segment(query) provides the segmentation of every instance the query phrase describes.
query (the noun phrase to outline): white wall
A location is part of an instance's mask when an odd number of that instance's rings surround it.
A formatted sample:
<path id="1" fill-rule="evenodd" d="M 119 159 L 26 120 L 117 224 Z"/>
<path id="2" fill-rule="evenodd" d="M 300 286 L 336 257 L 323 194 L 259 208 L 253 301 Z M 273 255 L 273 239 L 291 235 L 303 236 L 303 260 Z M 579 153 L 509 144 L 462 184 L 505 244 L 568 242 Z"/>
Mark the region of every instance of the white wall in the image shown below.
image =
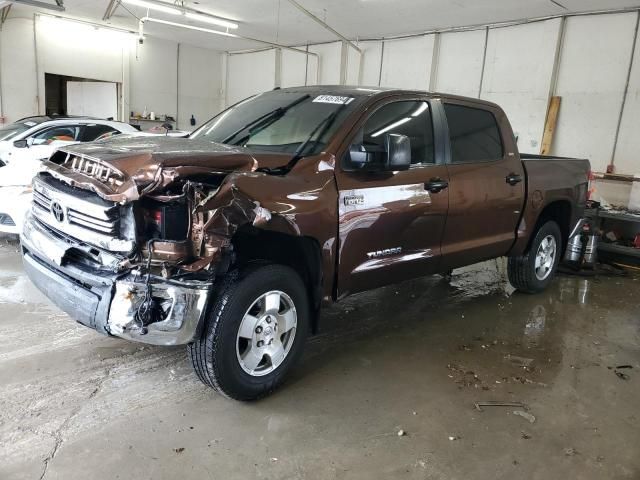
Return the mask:
<path id="1" fill-rule="evenodd" d="M 33 38 L 34 38 L 33 23 L 32 19 L 12 18 L 6 21 L 0 31 L 0 93 L 2 100 L 2 114 L 8 123 L 18 119 L 35 114 L 38 110 L 36 66 Z"/>
<path id="2" fill-rule="evenodd" d="M 192 129 L 189 120 L 193 113 L 199 125 L 217 113 L 222 108 L 222 53 L 211 50 L 182 45 L 178 64 L 178 43 L 147 36 L 143 45 L 139 46 L 133 37 L 123 38 L 108 31 L 97 31 L 75 24 L 53 25 L 42 17 L 35 22 L 35 43 L 33 18 L 9 17 L 0 31 L 0 96 L 3 108 L 2 113 L 8 123 L 26 116 L 45 113 L 45 73 L 51 73 L 119 83 L 121 119 L 128 120 L 130 111 L 142 112 L 145 108 L 158 114 L 178 115 L 178 128 Z"/>
<path id="3" fill-rule="evenodd" d="M 590 158 L 593 170 L 602 172 L 610 162 L 613 151 L 615 132 L 623 97 L 630 58 L 636 18 L 636 13 L 570 18 L 567 22 L 558 80 L 557 94 L 563 97 L 553 149 L 556 154 Z"/>
<path id="4" fill-rule="evenodd" d="M 228 57 L 226 87 L 226 105 L 232 105 L 250 96 L 264 91 L 271 90 L 276 86 L 276 58 L 277 52 L 275 48 L 258 52 L 237 54 L 233 54 Z"/>
<path id="5" fill-rule="evenodd" d="M 316 67 L 310 62 L 307 77 L 309 86 L 315 83 L 316 73 L 318 76 L 318 83 L 326 85 L 337 85 L 341 83 L 341 73 L 342 51 L 343 46 L 342 42 L 327 43 L 309 46 L 309 51 L 315 53 L 319 56 L 319 64 L 318 66 L 319 72 L 316 71 Z"/>
<path id="6" fill-rule="evenodd" d="M 640 177 L 640 32 L 638 32 L 639 38 L 636 39 L 636 48 L 633 60 L 628 92 L 626 98 L 614 160 L 614 164 L 617 171 L 633 174 Z"/>
<path id="7" fill-rule="evenodd" d="M 434 43 L 434 35 L 427 35 L 419 37 L 385 41 L 382 59 L 382 67 L 380 85 L 383 86 L 425 90 L 429 89 Z"/>
<path id="8" fill-rule="evenodd" d="M 561 19 L 554 19 L 548 21 L 503 28 L 489 29 L 481 97 L 499 104 L 507 113 L 517 137 L 520 151 L 534 153 L 539 153 L 548 104 L 548 100 Z"/>
<path id="9" fill-rule="evenodd" d="M 146 38 L 143 45 L 138 45 L 130 60 L 130 93 L 129 112 L 143 113 L 144 111 L 156 113 L 156 117 L 163 115 L 169 115 L 176 118 L 177 112 L 177 99 L 176 94 L 178 86 L 177 71 L 177 54 L 178 44 L 170 41 L 157 38 Z"/>
<path id="10" fill-rule="evenodd" d="M 440 41 L 436 82 L 430 89 L 464 96 L 477 97 L 479 93 L 480 83 L 482 74 L 485 36 L 485 30 L 472 31 L 455 33 L 445 33 L 440 35 Z"/>
<path id="11" fill-rule="evenodd" d="M 303 53 L 299 53 L 291 50 L 285 50 L 283 49 L 281 53 L 281 72 L 280 76 L 281 80 L 280 85 L 282 88 L 297 86 L 303 86 L 306 84 L 307 62 L 307 55 Z"/>
<path id="12" fill-rule="evenodd" d="M 361 42 L 359 46 L 363 52 L 361 61 L 360 78 L 359 84 L 365 86 L 379 86 L 381 69 L 382 53 L 383 41 L 373 41 L 369 42 Z"/>
<path id="13" fill-rule="evenodd" d="M 179 48 L 178 75 L 178 129 L 187 130 L 193 130 L 208 120 L 222 109 L 223 90 L 221 69 L 222 53 L 189 45 L 181 44 Z M 196 120 L 196 126 L 191 126 L 190 121 L 192 114 Z"/>

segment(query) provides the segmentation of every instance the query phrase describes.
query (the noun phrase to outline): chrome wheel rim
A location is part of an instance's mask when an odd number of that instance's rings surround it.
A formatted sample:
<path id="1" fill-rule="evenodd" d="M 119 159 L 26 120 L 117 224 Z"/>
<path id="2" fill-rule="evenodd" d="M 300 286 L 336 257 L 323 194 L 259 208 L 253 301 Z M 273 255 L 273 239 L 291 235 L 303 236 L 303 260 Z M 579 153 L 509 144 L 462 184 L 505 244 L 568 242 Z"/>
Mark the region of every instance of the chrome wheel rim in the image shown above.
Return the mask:
<path id="1" fill-rule="evenodd" d="M 549 277 L 553 269 L 557 248 L 557 244 L 554 236 L 548 235 L 543 239 L 538 248 L 535 259 L 535 275 L 538 280 L 542 281 Z"/>
<path id="2" fill-rule="evenodd" d="M 297 327 L 297 313 L 292 299 L 285 293 L 278 290 L 274 290 L 265 293 L 256 299 L 245 313 L 239 327 L 236 343 L 237 359 L 242 369 L 251 376 L 261 376 L 269 374 L 278 368 L 288 356 L 292 347 Z"/>

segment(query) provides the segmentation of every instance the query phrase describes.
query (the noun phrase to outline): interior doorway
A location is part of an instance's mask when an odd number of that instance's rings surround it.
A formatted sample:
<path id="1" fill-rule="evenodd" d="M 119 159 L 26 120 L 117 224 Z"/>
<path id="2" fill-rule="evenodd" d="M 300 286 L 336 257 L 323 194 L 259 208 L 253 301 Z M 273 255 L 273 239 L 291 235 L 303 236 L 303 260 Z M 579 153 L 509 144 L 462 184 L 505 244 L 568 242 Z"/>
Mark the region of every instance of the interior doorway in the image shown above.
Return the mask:
<path id="1" fill-rule="evenodd" d="M 47 115 L 71 115 L 88 116 L 106 119 L 117 119 L 119 115 L 119 107 L 118 103 L 120 84 L 77 77 L 66 76 L 57 74 L 45 73 L 45 102 Z"/>

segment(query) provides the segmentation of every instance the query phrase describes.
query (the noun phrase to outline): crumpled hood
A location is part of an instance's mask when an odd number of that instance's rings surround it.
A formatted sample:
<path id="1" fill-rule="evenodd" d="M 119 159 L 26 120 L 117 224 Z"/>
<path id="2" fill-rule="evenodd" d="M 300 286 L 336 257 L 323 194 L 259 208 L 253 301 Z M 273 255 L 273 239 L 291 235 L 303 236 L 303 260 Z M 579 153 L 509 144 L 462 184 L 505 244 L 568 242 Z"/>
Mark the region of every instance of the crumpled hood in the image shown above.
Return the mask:
<path id="1" fill-rule="evenodd" d="M 60 148 L 45 164 L 49 173 L 75 186 L 95 191 L 100 196 L 108 200 L 123 203 L 135 200 L 142 196 L 166 187 L 178 179 L 186 179 L 191 176 L 223 174 L 233 172 L 254 172 L 258 166 L 257 160 L 244 149 L 216 143 L 206 140 L 169 137 L 141 137 L 126 135 L 121 135 L 110 139 L 92 143 L 76 144 Z"/>

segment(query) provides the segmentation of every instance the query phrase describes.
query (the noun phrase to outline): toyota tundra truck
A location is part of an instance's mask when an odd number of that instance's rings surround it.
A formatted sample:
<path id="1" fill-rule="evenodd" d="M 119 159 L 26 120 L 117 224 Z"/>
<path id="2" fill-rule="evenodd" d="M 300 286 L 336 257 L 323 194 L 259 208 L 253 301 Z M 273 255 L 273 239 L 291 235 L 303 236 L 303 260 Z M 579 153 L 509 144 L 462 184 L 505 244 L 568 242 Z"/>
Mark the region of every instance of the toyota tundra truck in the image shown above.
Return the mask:
<path id="1" fill-rule="evenodd" d="M 99 142 L 66 146 L 54 153 L 33 181 L 33 203 L 21 236 L 24 267 L 32 282 L 73 319 L 101 333 L 154 345 L 184 345 L 199 380 L 226 396 L 241 400 L 255 399 L 276 389 L 301 355 L 306 337 L 317 330 L 321 306 L 358 292 L 499 257 L 508 256 L 508 278 L 521 292 L 536 293 L 549 285 L 572 232 L 580 223 L 587 198 L 589 161 L 520 154 L 507 117 L 499 106 L 483 100 L 429 92 L 338 86 L 315 86 L 272 90 L 236 103 L 185 138 L 120 136 Z"/>

